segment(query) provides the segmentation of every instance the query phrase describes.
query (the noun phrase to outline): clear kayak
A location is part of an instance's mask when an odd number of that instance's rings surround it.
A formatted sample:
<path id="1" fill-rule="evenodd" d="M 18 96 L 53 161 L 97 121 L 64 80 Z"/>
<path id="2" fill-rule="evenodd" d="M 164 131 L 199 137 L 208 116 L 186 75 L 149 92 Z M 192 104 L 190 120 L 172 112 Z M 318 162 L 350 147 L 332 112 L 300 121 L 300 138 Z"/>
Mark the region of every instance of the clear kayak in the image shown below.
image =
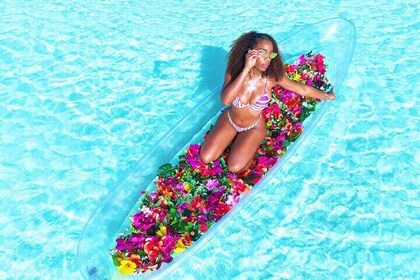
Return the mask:
<path id="1" fill-rule="evenodd" d="M 315 112 L 303 123 L 304 131 L 270 170 L 238 203 L 199 239 L 183 253 L 175 257 L 172 262 L 163 264 L 158 270 L 129 276 L 122 276 L 115 266 L 110 254 L 110 249 L 115 246 L 115 239 L 129 226 L 129 217 L 138 211 L 138 202 L 142 191 L 151 191 L 158 167 L 168 161 L 175 162 L 180 154 L 192 143 L 201 142 L 203 135 L 215 121 L 220 113 L 221 105 L 209 100 L 219 100 L 221 85 L 219 85 L 205 99 L 197 104 L 212 104 L 203 111 L 203 106 L 198 106 L 176 125 L 164 138 L 157 141 L 158 145 L 140 160 L 135 168 L 129 171 L 125 177 L 118 183 L 113 192 L 108 195 L 88 221 L 84 229 L 79 242 L 77 259 L 80 270 L 85 279 L 135 279 L 166 278 L 183 264 L 187 259 L 195 254 L 233 218 L 255 196 L 290 157 L 305 139 L 328 108 L 331 102 L 321 102 Z M 355 27 L 350 21 L 339 18 L 333 18 L 308 26 L 285 39 L 274 35 L 286 62 L 295 61 L 303 54 L 310 52 L 322 53 L 326 58 L 326 62 L 328 66 L 327 75 L 337 94 L 346 74 L 353 55 L 356 38 Z M 200 127 L 200 131 L 186 130 L 186 123 L 193 123 Z M 205 117 L 211 115 L 210 119 Z"/>

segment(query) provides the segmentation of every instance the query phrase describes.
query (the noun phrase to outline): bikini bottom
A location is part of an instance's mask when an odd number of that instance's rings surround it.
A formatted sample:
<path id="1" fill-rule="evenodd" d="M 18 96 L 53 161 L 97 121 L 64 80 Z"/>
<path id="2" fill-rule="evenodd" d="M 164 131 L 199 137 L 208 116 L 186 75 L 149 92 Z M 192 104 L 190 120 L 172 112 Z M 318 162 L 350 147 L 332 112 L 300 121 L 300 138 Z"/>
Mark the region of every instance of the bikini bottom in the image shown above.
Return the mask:
<path id="1" fill-rule="evenodd" d="M 240 127 L 235 124 L 232 119 L 230 115 L 230 111 L 229 109 L 227 113 L 228 115 L 228 119 L 230 123 L 237 132 L 242 132 L 247 131 L 255 127 L 259 122 L 261 118 L 261 113 L 259 119 L 253 124 L 247 127 Z"/>

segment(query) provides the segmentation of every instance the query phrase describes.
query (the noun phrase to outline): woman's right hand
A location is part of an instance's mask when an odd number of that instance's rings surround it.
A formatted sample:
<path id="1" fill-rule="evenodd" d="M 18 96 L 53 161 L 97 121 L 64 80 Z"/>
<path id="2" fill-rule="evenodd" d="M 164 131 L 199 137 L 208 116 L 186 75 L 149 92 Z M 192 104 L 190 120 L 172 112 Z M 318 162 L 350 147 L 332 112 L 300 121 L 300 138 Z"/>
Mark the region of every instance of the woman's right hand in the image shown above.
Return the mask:
<path id="1" fill-rule="evenodd" d="M 253 67 L 255 66 L 257 58 L 258 58 L 260 54 L 259 53 L 257 50 L 251 50 L 251 49 L 247 51 L 245 63 L 244 69 L 248 71 Z"/>
<path id="2" fill-rule="evenodd" d="M 334 93 L 333 88 L 328 92 L 327 91 L 328 96 L 328 100 L 329 99 L 333 101 L 337 98 L 336 97 Z"/>

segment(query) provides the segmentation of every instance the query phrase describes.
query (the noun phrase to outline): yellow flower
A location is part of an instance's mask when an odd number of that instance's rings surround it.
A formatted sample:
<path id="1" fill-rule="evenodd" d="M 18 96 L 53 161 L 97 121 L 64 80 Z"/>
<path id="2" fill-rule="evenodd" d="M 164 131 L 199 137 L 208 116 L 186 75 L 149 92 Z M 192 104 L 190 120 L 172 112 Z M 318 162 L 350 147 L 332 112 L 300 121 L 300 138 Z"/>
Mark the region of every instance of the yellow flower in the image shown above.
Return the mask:
<path id="1" fill-rule="evenodd" d="M 301 75 L 297 73 L 296 73 L 293 79 L 293 80 L 298 81 L 300 80 Z"/>
<path id="2" fill-rule="evenodd" d="M 185 183 L 184 185 L 184 189 L 188 192 L 190 192 L 191 188 L 191 183 Z"/>
<path id="3" fill-rule="evenodd" d="M 163 225 L 162 224 L 160 228 L 156 233 L 156 235 L 161 238 L 164 236 L 166 236 L 167 232 L 167 228 Z"/>
<path id="4" fill-rule="evenodd" d="M 135 272 L 136 264 L 130 260 L 123 260 L 118 268 L 121 274 L 125 275 L 126 274 L 133 274 Z"/>
<path id="5" fill-rule="evenodd" d="M 175 248 L 174 253 L 180 253 L 186 250 L 186 246 L 184 244 L 181 239 L 177 241 Z"/>

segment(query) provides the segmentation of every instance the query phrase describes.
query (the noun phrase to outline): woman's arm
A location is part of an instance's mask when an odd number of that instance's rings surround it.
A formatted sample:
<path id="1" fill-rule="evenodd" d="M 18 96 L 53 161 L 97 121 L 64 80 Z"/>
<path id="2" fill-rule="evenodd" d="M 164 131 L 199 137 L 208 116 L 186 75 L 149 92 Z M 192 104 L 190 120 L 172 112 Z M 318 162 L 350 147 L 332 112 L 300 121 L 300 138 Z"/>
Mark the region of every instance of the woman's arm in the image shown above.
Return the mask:
<path id="1" fill-rule="evenodd" d="M 248 98 L 241 98 L 241 93 L 245 93 L 246 92 L 244 86 L 246 79 L 249 70 L 244 69 L 236 79 L 232 82 L 231 79 L 232 79 L 231 74 L 227 71 L 225 75 L 225 80 L 224 82 L 222 91 L 221 96 L 222 103 L 226 106 L 232 103 L 232 101 L 237 97 L 235 96 L 239 96 L 241 100 L 246 99 Z"/>
<path id="2" fill-rule="evenodd" d="M 298 83 L 298 82 L 290 80 L 290 79 L 285 73 L 284 76 L 279 79 L 278 84 L 282 87 L 287 90 L 292 91 L 302 96 L 313 98 L 335 100 L 335 95 L 333 91 L 334 90 L 329 91 L 328 94 L 311 86 L 306 85 Z"/>

